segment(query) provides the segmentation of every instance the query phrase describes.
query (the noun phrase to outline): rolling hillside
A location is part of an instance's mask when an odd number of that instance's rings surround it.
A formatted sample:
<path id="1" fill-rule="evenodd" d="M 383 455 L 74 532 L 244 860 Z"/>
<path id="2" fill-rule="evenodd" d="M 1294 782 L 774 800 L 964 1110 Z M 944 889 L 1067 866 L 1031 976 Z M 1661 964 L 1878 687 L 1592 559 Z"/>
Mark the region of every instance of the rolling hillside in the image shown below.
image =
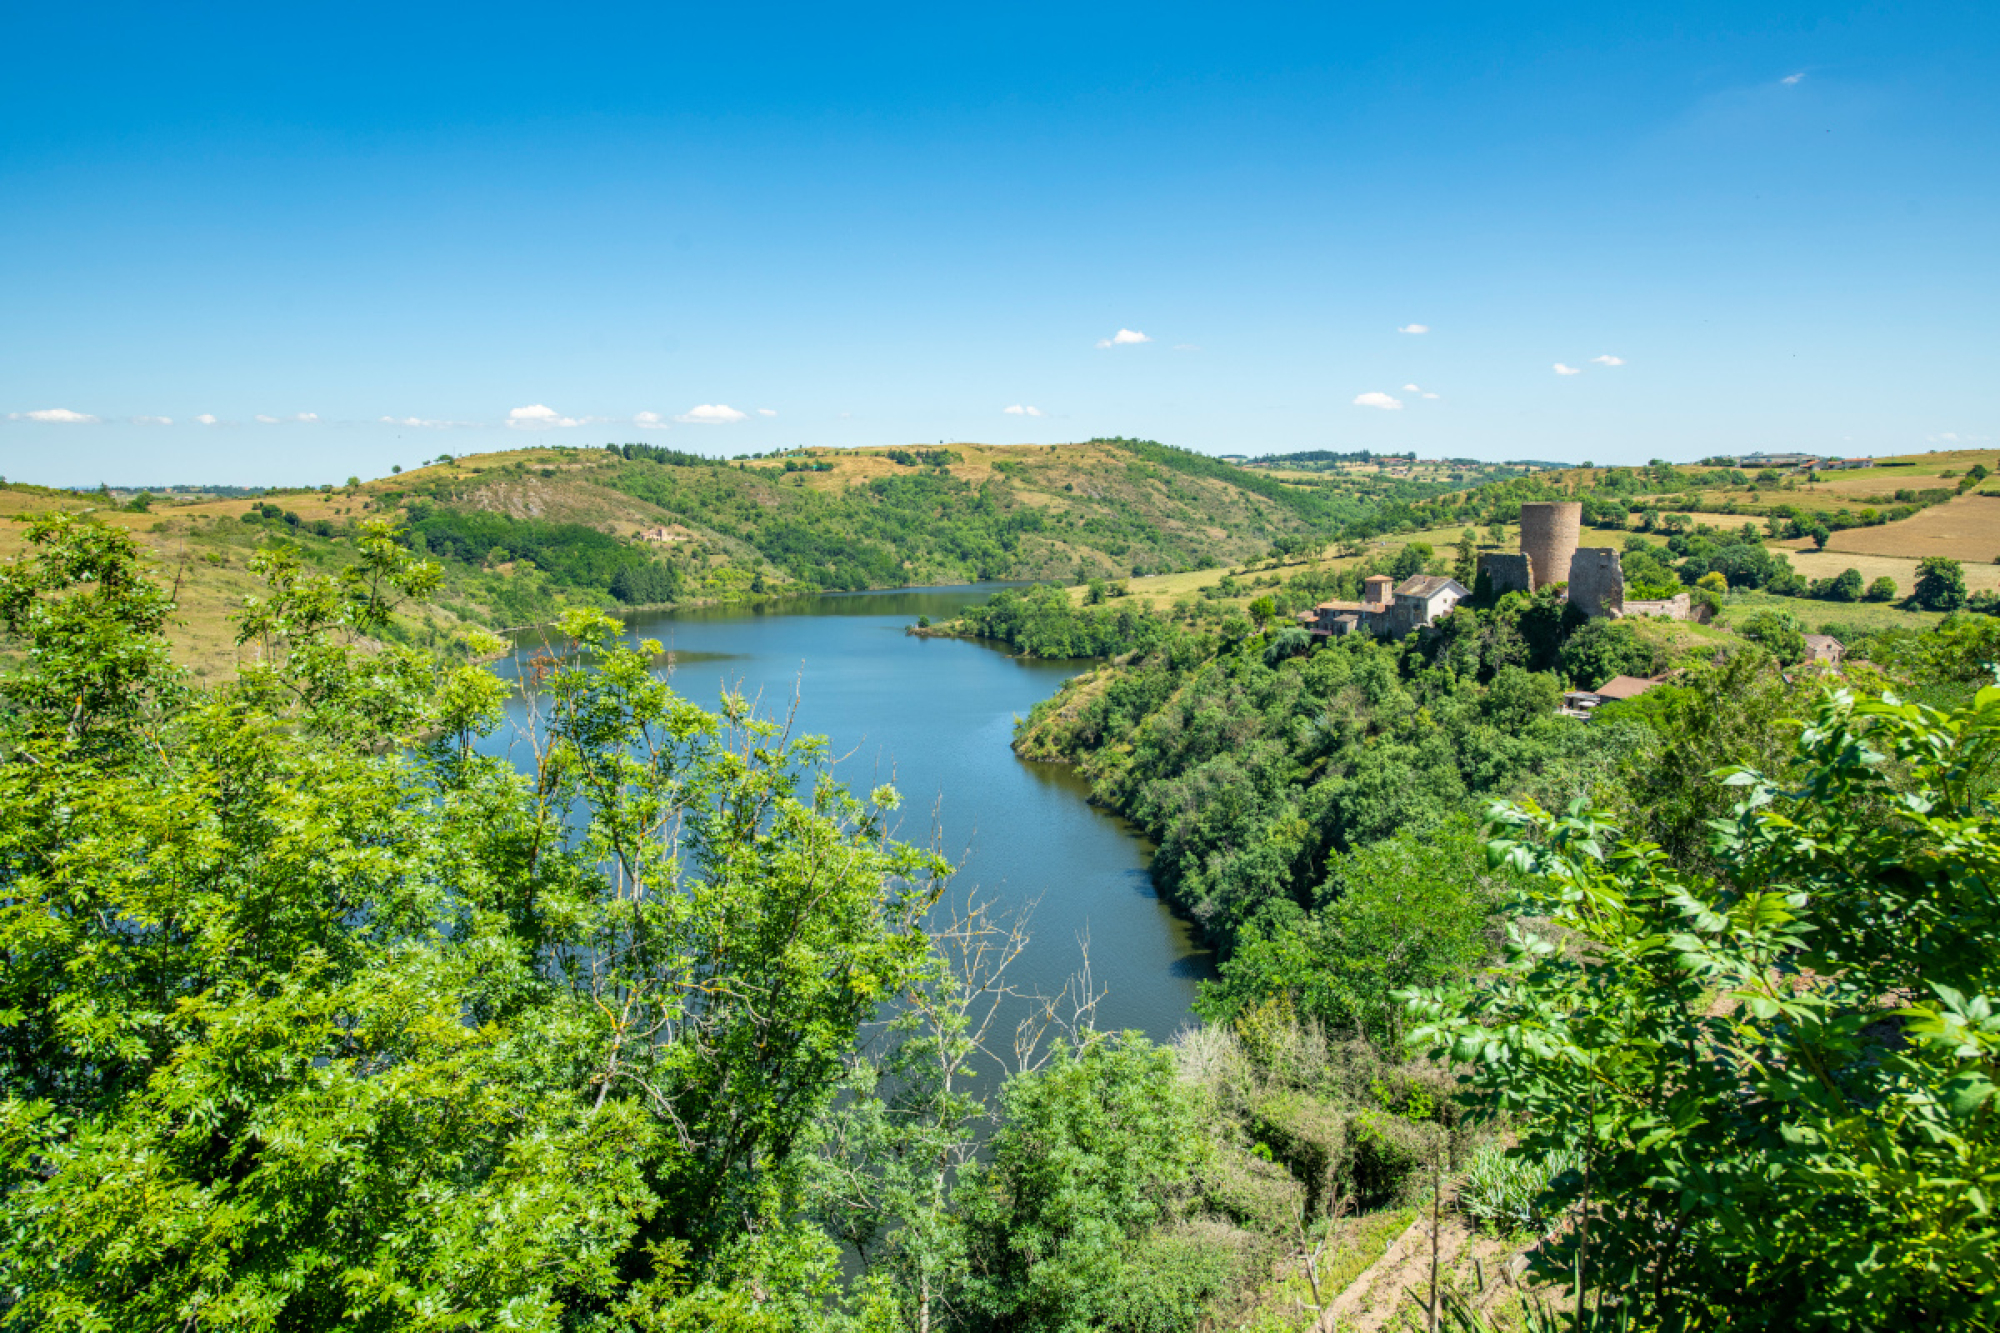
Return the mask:
<path id="1" fill-rule="evenodd" d="M 0 488 L 0 518 L 64 507 L 92 509 L 133 532 L 179 583 L 185 619 L 177 634 L 185 660 L 208 673 L 234 665 L 229 617 L 258 586 L 248 564 L 263 543 L 288 540 L 324 569 L 344 564 L 352 525 L 366 517 L 395 516 L 446 571 L 445 591 L 400 631 L 423 640 L 449 636 L 461 622 L 503 627 L 544 622 L 572 602 L 611 606 L 741 600 L 783 593 L 1003 579 L 1077 579 L 1177 573 L 1247 561 L 1281 545 L 1298 550 L 1401 506 L 1336 478 L 1281 480 L 1150 442 L 1115 440 L 1056 446 L 945 445 L 857 450 L 804 450 L 766 458 L 715 461 L 651 446 L 537 448 L 440 460 L 387 477 L 244 497 L 133 497 L 18 486 Z M 0 558 L 20 549 L 22 529 L 0 523 Z"/>

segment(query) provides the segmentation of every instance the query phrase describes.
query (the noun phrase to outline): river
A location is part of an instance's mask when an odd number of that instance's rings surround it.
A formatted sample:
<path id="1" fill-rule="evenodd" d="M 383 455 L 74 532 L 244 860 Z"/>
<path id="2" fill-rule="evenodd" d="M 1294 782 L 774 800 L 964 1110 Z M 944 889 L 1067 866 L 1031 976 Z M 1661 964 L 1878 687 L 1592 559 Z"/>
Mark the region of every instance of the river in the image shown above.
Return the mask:
<path id="1" fill-rule="evenodd" d="M 1148 871 L 1149 847 L 1125 821 L 1088 803 L 1085 784 L 1063 766 L 1020 760 L 1010 749 L 1013 723 L 1087 664 L 1022 659 L 993 644 L 905 635 L 918 615 L 944 620 L 994 590 L 978 585 L 795 598 L 760 605 L 636 613 L 627 622 L 632 639 L 657 638 L 672 655 L 671 682 L 683 697 L 712 708 L 724 687 L 762 700 L 761 713 L 782 717 L 797 699 L 795 734 L 826 734 L 840 759 L 836 775 L 857 793 L 891 780 L 903 796 L 898 834 L 904 841 L 937 845 L 961 868 L 951 891 L 957 900 L 969 889 L 1005 908 L 1032 908 L 1030 944 L 1010 970 L 1009 981 L 1024 990 L 1055 994 L 1079 970 L 1087 937 L 1100 1030 L 1137 1029 L 1163 1041 L 1189 1022 L 1197 981 L 1213 974 L 1211 957 L 1156 895 Z"/>

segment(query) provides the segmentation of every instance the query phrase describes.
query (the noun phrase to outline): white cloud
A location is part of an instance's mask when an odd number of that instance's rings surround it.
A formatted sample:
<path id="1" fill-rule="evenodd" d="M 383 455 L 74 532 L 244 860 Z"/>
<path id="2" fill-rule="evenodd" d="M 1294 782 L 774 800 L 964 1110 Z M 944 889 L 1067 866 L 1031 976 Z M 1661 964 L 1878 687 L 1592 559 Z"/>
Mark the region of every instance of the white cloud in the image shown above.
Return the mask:
<path id="1" fill-rule="evenodd" d="M 1148 343 L 1153 340 L 1142 332 L 1121 327 L 1111 338 L 1098 340 L 1096 346 L 1100 348 Z"/>
<path id="2" fill-rule="evenodd" d="M 1419 386 L 1413 383 L 1409 383 L 1402 386 L 1404 392 L 1418 393 L 1421 392 Z"/>
<path id="3" fill-rule="evenodd" d="M 381 424 L 418 428 L 431 428 L 442 429 L 467 424 L 444 420 L 425 419 L 412 416 L 401 418 L 385 415 L 378 419 Z"/>
<path id="4" fill-rule="evenodd" d="M 1560 376 L 1569 376 L 1582 374 L 1581 368 L 1569 366 L 1558 361 L 1553 367 L 1555 373 Z"/>
<path id="5" fill-rule="evenodd" d="M 1625 364 L 1624 359 L 1615 355 L 1605 354 L 1591 358 L 1593 363 L 1609 366 L 1621 366 Z"/>
<path id="6" fill-rule="evenodd" d="M 1440 395 L 1434 392 L 1424 392 L 1422 395 L 1423 398 L 1429 400 L 1436 400 L 1440 398 Z"/>
<path id="7" fill-rule="evenodd" d="M 80 424 L 95 424 L 99 422 L 99 417 L 62 408 L 35 409 L 24 413 L 9 413 L 9 420 L 25 420 L 44 423 Z"/>
<path id="8" fill-rule="evenodd" d="M 200 424 L 212 426 L 218 424 L 218 418 L 212 414 L 205 413 L 196 415 L 193 420 Z"/>
<path id="9" fill-rule="evenodd" d="M 765 408 L 756 409 L 758 415 L 766 417 L 776 417 L 778 414 L 776 410 Z"/>
<path id="10" fill-rule="evenodd" d="M 173 425 L 171 418 L 163 416 L 145 415 L 131 417 L 132 424 L 139 425 Z"/>
<path id="11" fill-rule="evenodd" d="M 701 404 L 676 417 L 676 421 L 692 424 L 724 424 L 737 422 L 747 419 L 747 414 L 724 404 Z"/>
<path id="12" fill-rule="evenodd" d="M 1037 407 L 1017 404 L 1004 408 L 1003 413 L 1012 415 L 1034 417 L 1041 417 L 1045 414 Z"/>
<path id="13" fill-rule="evenodd" d="M 584 424 L 583 420 L 565 417 L 543 404 L 533 404 L 509 410 L 506 424 L 511 428 L 531 430 L 574 427 Z"/>
<path id="14" fill-rule="evenodd" d="M 1403 402 L 1386 393 L 1375 391 L 1362 393 L 1353 399 L 1353 405 L 1368 407 L 1384 410 L 1401 410 L 1404 406 Z"/>
<path id="15" fill-rule="evenodd" d="M 270 415 L 262 414 L 257 414 L 255 420 L 262 424 L 278 424 L 279 418 Z"/>
<path id="16" fill-rule="evenodd" d="M 1398 332 L 1409 334 L 1426 334 L 1431 331 L 1430 326 L 1419 323 L 1413 323 L 1398 327 Z"/>
<path id="17" fill-rule="evenodd" d="M 1780 79 L 1780 83 L 1784 85 L 1795 85 L 1802 81 L 1805 76 L 1805 72 L 1801 71 L 1784 77 Z"/>
<path id="18" fill-rule="evenodd" d="M 293 420 L 300 423 L 309 424 L 317 424 L 320 420 L 318 414 L 310 412 L 301 412 L 294 415 Z"/>
<path id="19" fill-rule="evenodd" d="M 632 418 L 632 424 L 642 428 L 670 428 L 668 423 L 658 413 L 651 411 L 641 411 Z"/>

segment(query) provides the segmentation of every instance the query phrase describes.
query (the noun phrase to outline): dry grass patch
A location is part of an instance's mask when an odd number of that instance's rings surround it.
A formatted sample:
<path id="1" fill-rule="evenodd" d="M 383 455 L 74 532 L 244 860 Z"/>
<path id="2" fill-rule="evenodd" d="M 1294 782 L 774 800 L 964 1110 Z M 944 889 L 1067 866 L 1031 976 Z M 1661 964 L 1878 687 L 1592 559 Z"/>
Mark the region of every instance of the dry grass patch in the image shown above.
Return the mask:
<path id="1" fill-rule="evenodd" d="M 1897 557 L 1913 560 L 1928 556 L 1944 556 L 1973 565 L 1989 565 L 2000 556 L 2000 497 L 1969 494 L 1926 509 L 1902 521 L 1871 527 L 1846 529 L 1833 534 L 1827 550 L 1853 554 Z"/>
<path id="2" fill-rule="evenodd" d="M 1834 577 L 1849 568 L 1856 569 L 1871 584 L 1879 577 L 1890 577 L 1896 584 L 1899 596 L 1908 596 L 1914 588 L 1918 563 L 1916 558 L 1859 554 L 1835 549 L 1815 550 L 1810 540 L 1769 543 L 1769 549 L 1787 556 L 1794 569 L 1807 578 L 1818 579 Z M 1964 571 L 1968 592 L 2000 588 L 2000 564 L 1965 564 Z"/>

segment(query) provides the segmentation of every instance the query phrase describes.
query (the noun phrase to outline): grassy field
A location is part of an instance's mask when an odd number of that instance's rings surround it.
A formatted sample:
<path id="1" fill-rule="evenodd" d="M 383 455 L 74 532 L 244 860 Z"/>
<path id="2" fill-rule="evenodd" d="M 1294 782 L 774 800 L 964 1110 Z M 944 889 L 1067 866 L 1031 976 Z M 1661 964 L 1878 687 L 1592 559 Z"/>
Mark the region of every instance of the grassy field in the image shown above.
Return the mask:
<path id="1" fill-rule="evenodd" d="M 1849 568 L 1855 568 L 1868 584 L 1885 575 L 1895 581 L 1899 596 L 1909 596 L 1914 586 L 1919 560 L 1911 557 L 1856 554 L 1830 547 L 1824 551 L 1815 550 L 1811 540 L 1771 542 L 1767 548 L 1786 555 L 1795 570 L 1807 578 L 1818 579 L 1836 576 Z M 2000 588 L 2000 564 L 1963 564 L 1966 585 L 1969 592 Z"/>
<path id="2" fill-rule="evenodd" d="M 1946 556 L 1972 566 L 1992 566 L 2000 556 L 2000 498 L 1972 493 L 1929 508 L 1899 522 L 1870 527 L 1846 529 L 1833 533 L 1827 551 L 1910 559 L 1926 556 Z"/>
<path id="3" fill-rule="evenodd" d="M 1715 624 L 1726 627 L 1738 626 L 1749 616 L 1760 610 L 1778 610 L 1790 613 L 1810 632 L 1839 632 L 1844 629 L 1871 631 L 1895 628 L 1924 629 L 1933 627 L 1945 618 L 1943 613 L 1906 610 L 1889 603 L 1843 603 L 1777 596 L 1760 592 L 1747 591 L 1730 594 Z"/>
<path id="4" fill-rule="evenodd" d="M 234 673 L 243 652 L 235 644 L 236 621 L 247 598 L 265 593 L 264 581 L 247 568 L 263 531 L 235 521 L 255 500 L 224 500 L 181 505 L 160 505 L 148 514 L 111 508 L 72 493 L 46 494 L 0 487 L 0 560 L 14 558 L 26 548 L 26 518 L 61 508 L 87 512 L 133 534 L 158 580 L 174 589 L 179 611 L 167 631 L 174 660 L 202 680 L 226 678 Z M 272 501 L 309 519 L 360 510 L 364 501 L 340 494 L 330 497 L 314 493 L 273 497 Z M 441 608 L 425 608 L 418 615 L 444 630 L 457 627 L 457 618 Z M 196 534 L 212 516 L 230 519 L 219 534 Z"/>

